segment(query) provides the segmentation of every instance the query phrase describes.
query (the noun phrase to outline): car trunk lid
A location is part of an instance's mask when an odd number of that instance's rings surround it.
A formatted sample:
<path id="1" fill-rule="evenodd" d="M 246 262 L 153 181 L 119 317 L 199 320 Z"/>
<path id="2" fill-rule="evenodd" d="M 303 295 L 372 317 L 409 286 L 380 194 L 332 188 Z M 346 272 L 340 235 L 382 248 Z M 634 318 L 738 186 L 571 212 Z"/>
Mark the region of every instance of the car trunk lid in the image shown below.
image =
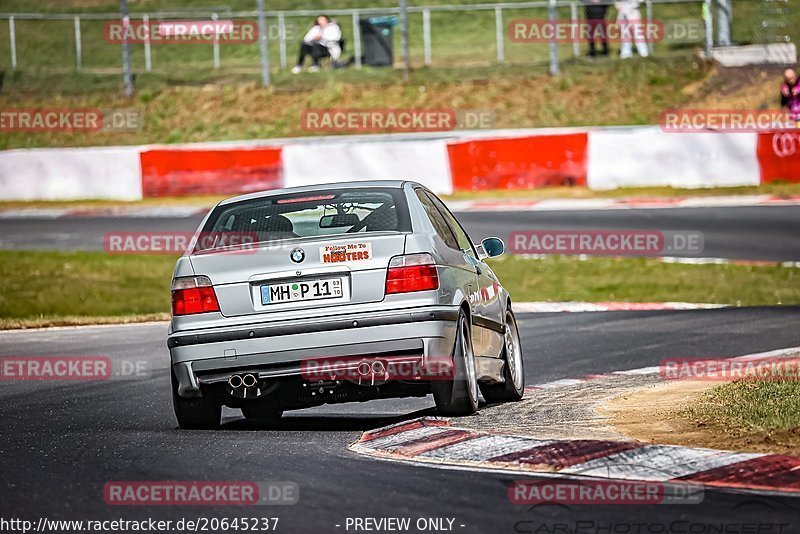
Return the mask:
<path id="1" fill-rule="evenodd" d="M 268 314 L 301 309 L 315 309 L 378 302 L 384 299 L 386 271 L 391 258 L 404 253 L 406 234 L 398 232 L 381 232 L 283 240 L 257 247 L 244 247 L 234 250 L 203 252 L 190 256 L 195 273 L 207 276 L 211 279 L 219 302 L 221 313 L 227 317 L 254 314 Z"/>

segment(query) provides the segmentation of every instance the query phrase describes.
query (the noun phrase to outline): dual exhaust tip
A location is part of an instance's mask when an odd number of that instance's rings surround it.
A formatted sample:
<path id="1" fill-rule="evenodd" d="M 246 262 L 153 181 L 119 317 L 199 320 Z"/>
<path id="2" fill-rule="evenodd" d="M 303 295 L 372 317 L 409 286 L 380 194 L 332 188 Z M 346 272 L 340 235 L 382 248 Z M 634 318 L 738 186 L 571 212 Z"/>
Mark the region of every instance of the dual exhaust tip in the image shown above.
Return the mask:
<path id="1" fill-rule="evenodd" d="M 259 382 L 257 375 L 250 373 L 233 375 L 228 379 L 227 383 L 232 392 L 241 392 L 244 390 L 255 388 Z M 361 377 L 372 377 L 384 375 L 387 371 L 387 363 L 381 360 L 364 360 L 358 364 L 356 370 Z"/>
<path id="2" fill-rule="evenodd" d="M 255 387 L 258 383 L 258 379 L 255 374 L 249 373 L 242 375 L 232 375 L 228 380 L 228 384 L 230 388 L 234 390 L 247 389 Z"/>
<path id="3" fill-rule="evenodd" d="M 360 376 L 374 376 L 385 375 L 387 368 L 386 363 L 381 360 L 366 361 L 366 360 L 359 363 L 357 367 L 357 371 Z"/>

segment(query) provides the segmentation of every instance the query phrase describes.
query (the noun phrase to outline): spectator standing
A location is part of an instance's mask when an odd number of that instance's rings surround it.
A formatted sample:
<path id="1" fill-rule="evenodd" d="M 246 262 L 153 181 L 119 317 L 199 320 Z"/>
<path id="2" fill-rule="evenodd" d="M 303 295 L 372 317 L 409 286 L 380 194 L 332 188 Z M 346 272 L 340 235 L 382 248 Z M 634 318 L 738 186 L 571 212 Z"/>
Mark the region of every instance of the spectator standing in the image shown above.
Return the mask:
<path id="1" fill-rule="evenodd" d="M 644 39 L 645 33 L 645 29 L 642 25 L 639 7 L 641 0 L 623 0 L 615 2 L 615 6 L 617 11 L 617 23 L 619 27 L 621 36 L 621 41 L 620 58 L 629 58 L 633 56 L 631 40 L 635 42 L 637 53 L 642 57 L 648 57 L 648 46 Z"/>
<path id="2" fill-rule="evenodd" d="M 798 128 L 800 128 L 800 81 L 794 69 L 786 69 L 783 74 L 784 82 L 781 87 L 781 95 L 780 99 L 781 107 L 787 108 L 790 120 L 795 123 Z"/>
<path id="3" fill-rule="evenodd" d="M 585 0 L 585 15 L 589 25 L 589 57 L 594 57 L 597 55 L 595 43 L 596 38 L 600 40 L 602 47 L 601 55 L 608 55 L 609 53 L 606 19 L 606 15 L 608 8 L 608 4 L 601 3 L 607 0 Z"/>
<path id="4" fill-rule="evenodd" d="M 309 72 L 319 72 L 319 60 L 325 57 L 330 57 L 334 68 L 341 67 L 340 60 L 343 42 L 341 29 L 336 21 L 324 15 L 318 15 L 315 20 L 315 24 L 306 34 L 301 45 L 297 64 L 292 70 L 293 75 L 300 73 L 307 56 L 312 57 L 312 64 L 309 68 Z"/>

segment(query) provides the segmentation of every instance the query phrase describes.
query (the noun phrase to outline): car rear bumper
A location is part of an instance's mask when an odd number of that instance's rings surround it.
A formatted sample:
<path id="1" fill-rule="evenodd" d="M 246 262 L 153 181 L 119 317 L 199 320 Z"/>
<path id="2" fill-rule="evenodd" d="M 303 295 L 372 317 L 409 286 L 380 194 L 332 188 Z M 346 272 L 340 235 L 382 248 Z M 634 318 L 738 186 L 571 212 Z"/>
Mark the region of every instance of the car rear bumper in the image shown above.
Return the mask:
<path id="1" fill-rule="evenodd" d="M 167 339 L 180 396 L 188 397 L 200 395 L 202 385 L 226 380 L 234 373 L 253 372 L 262 378 L 276 378 L 303 375 L 303 362 L 310 359 L 331 357 L 361 359 L 365 356 L 378 356 L 401 361 L 413 360 L 424 366 L 429 358 L 450 355 L 455 338 L 455 326 L 459 311 L 458 307 L 432 306 L 392 312 L 352 314 L 328 318 L 317 318 L 282 322 L 278 324 L 172 333 Z"/>

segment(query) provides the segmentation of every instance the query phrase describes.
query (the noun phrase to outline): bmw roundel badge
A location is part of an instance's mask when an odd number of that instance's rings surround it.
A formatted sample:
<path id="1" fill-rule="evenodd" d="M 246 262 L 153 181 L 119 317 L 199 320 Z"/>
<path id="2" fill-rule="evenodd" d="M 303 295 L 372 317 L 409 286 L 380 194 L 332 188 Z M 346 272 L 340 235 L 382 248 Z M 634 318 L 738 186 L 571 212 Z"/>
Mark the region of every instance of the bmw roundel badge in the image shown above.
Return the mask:
<path id="1" fill-rule="evenodd" d="M 301 263 L 305 258 L 305 251 L 301 248 L 296 248 L 291 251 L 290 256 L 291 260 L 296 263 Z"/>

